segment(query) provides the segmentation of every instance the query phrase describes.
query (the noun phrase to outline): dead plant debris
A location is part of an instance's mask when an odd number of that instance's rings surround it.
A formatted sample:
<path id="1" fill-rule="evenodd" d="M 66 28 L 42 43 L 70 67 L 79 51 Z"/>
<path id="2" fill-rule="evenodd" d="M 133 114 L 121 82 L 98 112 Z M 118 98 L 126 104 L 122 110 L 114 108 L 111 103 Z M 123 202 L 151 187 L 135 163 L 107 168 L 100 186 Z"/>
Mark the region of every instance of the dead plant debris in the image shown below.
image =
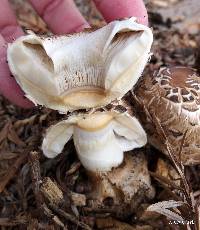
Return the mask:
<path id="1" fill-rule="evenodd" d="M 45 108 L 35 108 L 31 110 L 24 110 L 13 105 L 1 96 L 0 101 L 0 226 L 2 230 L 13 229 L 97 229 L 129 230 L 174 229 L 199 229 L 200 179 L 200 166 L 190 167 L 184 167 L 179 159 L 174 156 L 172 148 L 168 142 L 167 137 L 155 117 L 151 117 L 157 128 L 165 139 L 171 160 L 170 166 L 165 166 L 166 159 L 161 153 L 149 146 L 146 147 L 149 167 L 157 196 L 150 202 L 141 204 L 135 212 L 125 217 L 119 212 L 117 207 L 107 200 L 104 208 L 93 206 L 87 199 L 87 195 L 91 190 L 91 186 L 86 175 L 75 154 L 73 143 L 69 142 L 65 148 L 63 153 L 55 159 L 48 159 L 43 156 L 40 148 L 43 135 L 47 127 L 64 117 L 64 116 Z M 199 43 L 200 39 L 199 22 L 196 13 L 200 11 L 198 0 L 190 1 L 190 7 L 186 7 L 189 0 L 170 0 L 164 1 L 152 0 L 147 2 L 150 18 L 150 24 L 153 28 L 154 36 L 153 54 L 151 60 L 145 70 L 144 74 L 151 74 L 163 66 L 182 65 L 199 68 Z M 36 14 L 26 0 L 10 0 L 17 15 L 19 23 L 25 30 L 30 29 L 37 33 L 49 33 L 47 26 Z M 105 24 L 90 0 L 76 0 L 77 5 L 92 25 L 100 26 Z M 190 225 L 185 221 L 194 221 Z M 187 14 L 183 14 L 186 8 L 188 9 Z M 176 9 L 179 9 L 179 16 Z M 160 214 L 165 214 L 168 218 Z M 171 216 L 174 222 L 170 220 Z"/>

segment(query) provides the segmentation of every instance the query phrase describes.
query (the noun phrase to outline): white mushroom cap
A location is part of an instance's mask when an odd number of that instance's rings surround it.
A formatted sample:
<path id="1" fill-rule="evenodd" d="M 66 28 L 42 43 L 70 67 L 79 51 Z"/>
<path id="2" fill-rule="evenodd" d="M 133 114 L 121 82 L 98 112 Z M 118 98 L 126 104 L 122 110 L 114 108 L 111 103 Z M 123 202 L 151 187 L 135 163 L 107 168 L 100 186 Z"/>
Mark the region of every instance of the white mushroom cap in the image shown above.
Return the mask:
<path id="1" fill-rule="evenodd" d="M 141 147 L 146 144 L 146 135 L 143 129 L 137 119 L 128 115 L 128 113 L 106 112 L 98 112 L 91 114 L 84 114 L 72 115 L 66 120 L 60 122 L 54 126 L 50 127 L 42 144 L 42 149 L 45 155 L 51 158 L 57 156 L 63 150 L 64 146 L 72 136 L 80 160 L 85 168 L 91 171 L 108 171 L 112 169 L 112 167 L 116 167 L 122 163 L 123 159 L 123 152 L 126 151 Z"/>
<path id="2" fill-rule="evenodd" d="M 100 107 L 107 104 L 117 98 L 121 98 L 126 92 L 132 88 L 140 76 L 148 59 L 151 46 L 153 40 L 152 31 L 148 27 L 136 23 L 134 18 L 121 21 L 114 21 L 102 28 L 92 32 L 86 32 L 70 35 L 50 37 L 41 37 L 34 34 L 21 37 L 8 47 L 8 61 L 10 69 L 19 84 L 26 94 L 26 96 L 36 104 L 44 105 L 52 109 L 58 110 L 65 113 L 70 110 L 71 111 L 78 109 L 85 108 Z"/>
<path id="3" fill-rule="evenodd" d="M 162 68 L 158 73 L 153 76 L 147 75 L 143 78 L 136 88 L 135 93 L 139 100 L 143 104 L 150 115 L 156 117 L 160 123 L 170 143 L 178 157 L 179 152 L 182 140 L 186 131 L 187 131 L 181 156 L 182 156 L 182 163 L 188 165 L 200 163 L 200 105 L 200 77 L 194 69 L 180 66 L 168 68 Z M 168 154 L 166 147 L 165 140 L 161 140 L 162 135 L 151 125 L 152 121 L 146 120 L 140 121 L 147 132 L 150 143 L 163 152 Z M 142 120 L 146 116 L 140 116 Z"/>

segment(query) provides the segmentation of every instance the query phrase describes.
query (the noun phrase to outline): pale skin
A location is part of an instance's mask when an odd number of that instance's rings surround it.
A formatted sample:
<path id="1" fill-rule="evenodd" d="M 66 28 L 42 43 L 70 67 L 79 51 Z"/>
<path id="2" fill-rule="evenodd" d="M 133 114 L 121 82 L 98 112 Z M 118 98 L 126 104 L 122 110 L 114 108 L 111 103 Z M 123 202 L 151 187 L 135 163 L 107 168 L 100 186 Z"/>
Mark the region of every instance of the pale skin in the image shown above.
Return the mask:
<path id="1" fill-rule="evenodd" d="M 20 36 L 24 35 L 24 33 L 18 24 L 14 13 L 9 4 L 8 0 L 1 0 L 0 15 L 0 92 L 8 99 L 13 103 L 24 108 L 30 108 L 34 106 L 29 100 L 24 97 L 24 93 L 17 84 L 14 78 L 11 76 L 7 62 L 6 57 L 7 44 L 12 42 Z M 50 30 L 55 34 L 63 34 L 82 31 L 84 28 L 91 27 L 81 14 L 76 7 L 73 0 L 29 0 L 29 1 L 38 13 L 44 20 L 47 24 Z M 148 23 L 148 18 L 146 9 L 144 5 L 143 0 L 93 0 L 97 8 L 104 18 L 106 22 L 110 22 L 116 19 L 134 16 L 141 23 L 147 25 Z"/>

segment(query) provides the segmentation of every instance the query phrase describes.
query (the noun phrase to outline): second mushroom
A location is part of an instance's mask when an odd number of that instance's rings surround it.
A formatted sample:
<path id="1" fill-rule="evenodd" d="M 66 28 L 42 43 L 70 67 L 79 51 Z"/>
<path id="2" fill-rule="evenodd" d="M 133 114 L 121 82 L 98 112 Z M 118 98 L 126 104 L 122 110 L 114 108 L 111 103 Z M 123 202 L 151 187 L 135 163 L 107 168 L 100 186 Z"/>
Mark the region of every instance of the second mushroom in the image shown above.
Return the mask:
<path id="1" fill-rule="evenodd" d="M 152 76 L 148 75 L 144 76 L 135 89 L 134 93 L 144 109 L 139 109 L 145 113 L 138 115 L 148 135 L 148 141 L 156 148 L 160 150 L 167 155 L 169 155 L 166 145 L 166 138 L 162 138 L 162 133 L 153 124 L 157 120 L 162 128 L 172 148 L 176 158 L 181 161 L 185 165 L 194 165 L 200 163 L 200 139 L 199 134 L 200 130 L 199 126 L 200 122 L 199 116 L 200 100 L 199 102 L 200 88 L 200 79 L 199 75 L 195 69 L 179 66 L 159 69 L 161 70 Z M 179 152 L 181 148 L 181 159 L 179 159 Z M 184 138 L 183 147 L 182 145 L 183 139 Z"/>

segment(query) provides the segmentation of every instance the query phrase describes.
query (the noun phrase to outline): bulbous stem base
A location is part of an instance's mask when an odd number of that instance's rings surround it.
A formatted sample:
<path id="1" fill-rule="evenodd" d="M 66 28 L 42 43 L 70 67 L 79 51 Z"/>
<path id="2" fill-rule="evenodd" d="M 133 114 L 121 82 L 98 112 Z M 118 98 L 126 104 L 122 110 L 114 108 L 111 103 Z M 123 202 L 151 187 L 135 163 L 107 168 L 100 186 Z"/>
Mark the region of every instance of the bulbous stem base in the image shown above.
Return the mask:
<path id="1" fill-rule="evenodd" d="M 153 198 L 155 194 L 154 188 L 152 187 L 147 167 L 147 163 L 144 156 L 141 152 L 135 151 L 134 154 L 125 154 L 125 158 L 123 162 L 119 167 L 112 169 L 112 171 L 103 173 L 102 171 L 101 173 L 87 172 L 93 186 L 93 191 L 88 195 L 88 199 L 89 198 L 93 200 L 93 205 L 100 207 L 109 205 L 107 202 L 108 200 L 111 205 L 116 205 L 120 208 L 124 209 L 124 207 L 128 205 L 132 209 L 130 210 L 135 210 L 142 200 L 149 199 Z"/>

